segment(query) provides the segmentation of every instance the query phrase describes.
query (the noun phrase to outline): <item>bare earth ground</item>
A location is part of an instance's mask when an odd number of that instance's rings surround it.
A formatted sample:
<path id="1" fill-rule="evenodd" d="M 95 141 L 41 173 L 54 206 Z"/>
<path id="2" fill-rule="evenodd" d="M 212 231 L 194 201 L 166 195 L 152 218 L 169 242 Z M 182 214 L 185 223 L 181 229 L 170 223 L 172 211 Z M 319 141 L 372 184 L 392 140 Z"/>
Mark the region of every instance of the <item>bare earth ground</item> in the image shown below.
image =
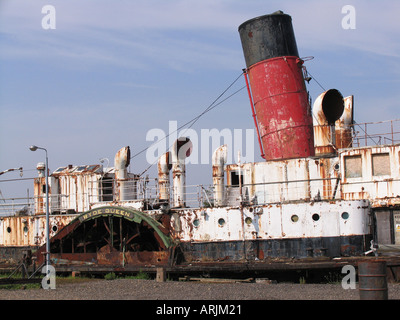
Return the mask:
<path id="1" fill-rule="evenodd" d="M 125 279 L 105 280 L 96 279 L 78 283 L 56 284 L 56 289 L 20 289 L 16 290 L 0 289 L 0 300 L 166 300 L 241 300 L 360 300 L 358 287 L 354 289 L 343 289 L 340 283 L 336 284 L 304 284 L 282 283 L 275 284 L 255 283 L 204 283 L 175 281 L 157 282 L 153 280 Z M 400 300 L 400 283 L 388 283 L 388 290 L 389 300 Z"/>

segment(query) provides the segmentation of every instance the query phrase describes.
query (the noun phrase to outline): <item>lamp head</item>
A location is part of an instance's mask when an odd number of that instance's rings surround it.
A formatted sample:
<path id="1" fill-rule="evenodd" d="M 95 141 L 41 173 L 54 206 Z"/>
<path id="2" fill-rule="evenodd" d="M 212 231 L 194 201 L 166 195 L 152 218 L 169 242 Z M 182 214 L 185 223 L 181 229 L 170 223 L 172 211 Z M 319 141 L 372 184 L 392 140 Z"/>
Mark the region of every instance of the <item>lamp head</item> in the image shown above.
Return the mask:
<path id="1" fill-rule="evenodd" d="M 35 151 L 39 148 L 37 146 L 33 145 L 28 148 L 32 151 Z"/>

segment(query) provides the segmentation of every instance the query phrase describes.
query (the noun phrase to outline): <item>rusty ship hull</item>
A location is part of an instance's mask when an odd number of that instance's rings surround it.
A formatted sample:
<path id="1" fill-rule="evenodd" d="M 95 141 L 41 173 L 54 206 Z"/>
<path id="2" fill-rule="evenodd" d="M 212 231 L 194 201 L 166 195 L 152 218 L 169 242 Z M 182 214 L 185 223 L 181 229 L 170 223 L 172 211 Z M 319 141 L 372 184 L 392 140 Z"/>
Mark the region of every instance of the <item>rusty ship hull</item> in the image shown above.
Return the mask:
<path id="1" fill-rule="evenodd" d="M 131 156 L 129 147 L 121 148 L 115 155 L 114 167 L 106 168 L 99 164 L 61 167 L 50 173 L 47 194 L 45 167 L 38 164 L 38 177 L 34 179 L 34 198 L 29 204 L 0 217 L 0 258 L 17 261 L 24 251 L 31 250 L 38 265 L 45 263 L 47 232 L 50 239 L 50 262 L 59 270 L 107 271 L 112 270 L 126 271 L 153 270 L 159 266 L 175 272 L 218 270 L 231 271 L 332 267 L 383 254 L 379 248 L 392 248 L 396 253 L 390 257 L 399 257 L 397 249 L 400 244 L 400 146 L 396 141 L 395 121 L 387 122 L 391 129 L 391 144 L 367 145 L 361 146 L 353 118 L 354 96 L 345 97 L 336 89 L 327 90 L 317 98 L 312 108 L 304 81 L 307 74 L 303 59 L 299 58 L 290 16 L 279 12 L 249 20 L 239 27 L 246 64 L 243 74 L 246 81 L 263 162 L 226 164 L 228 146 L 223 145 L 216 149 L 212 157 L 212 185 L 206 190 L 201 186 L 186 186 L 186 158 L 191 155 L 192 143 L 187 137 L 179 138 L 168 152 L 161 156 L 158 163 L 158 177 L 150 179 L 128 172 Z M 198 202 L 194 204 L 188 196 L 193 194 Z M 49 227 L 47 231 L 47 208 L 49 212 Z M 44 199 L 49 196 L 49 208 Z"/>

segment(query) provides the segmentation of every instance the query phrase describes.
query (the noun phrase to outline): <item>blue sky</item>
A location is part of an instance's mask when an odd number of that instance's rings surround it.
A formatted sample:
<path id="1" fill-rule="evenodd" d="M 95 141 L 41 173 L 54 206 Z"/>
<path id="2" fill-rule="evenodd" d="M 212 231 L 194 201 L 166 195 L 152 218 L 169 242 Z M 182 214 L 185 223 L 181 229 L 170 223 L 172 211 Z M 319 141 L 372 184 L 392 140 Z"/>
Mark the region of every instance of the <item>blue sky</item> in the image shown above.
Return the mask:
<path id="1" fill-rule="evenodd" d="M 77 0 L 62 1 L 52 0 L 0 0 L 0 170 L 24 166 L 24 178 L 36 176 L 36 164 L 44 159 L 44 152 L 31 152 L 28 148 L 32 143 L 48 149 L 50 170 L 66 165 L 97 164 L 100 158 L 108 158 L 112 166 L 115 153 L 122 147 L 129 145 L 133 154 L 152 144 L 146 140 L 146 134 L 155 127 L 168 132 L 169 121 L 176 121 L 179 126 L 194 118 L 210 105 L 240 74 L 245 65 L 238 30 L 240 24 L 251 18 L 281 10 L 291 15 L 300 57 L 314 56 L 314 60 L 306 62 L 307 69 L 325 89 L 336 88 L 345 96 L 355 95 L 355 121 L 364 122 L 399 118 L 400 30 L 400 1 L 328 1 L 202 0 L 117 0 L 113 1 Z M 201 129 L 254 129 L 247 91 L 243 90 L 199 119 L 191 128 L 200 134 Z M 212 180 L 210 165 L 188 165 L 188 184 L 209 184 Z M 56 30 L 42 29 L 42 7 L 51 4 L 56 10 Z M 350 30 L 342 29 L 343 5 L 352 5 L 356 11 L 356 29 Z M 3 196 L 26 195 L 26 187 L 2 182 L 0 186 Z M 140 173 L 149 166 L 144 153 L 132 159 L 131 172 Z M 314 101 L 323 90 L 313 79 L 307 87 Z M 242 77 L 225 96 L 245 85 Z M 6 173 L 0 180 L 19 178 L 19 173 Z M 257 142 L 253 142 L 255 148 L 254 161 L 260 161 Z M 155 176 L 155 167 L 148 172 Z"/>

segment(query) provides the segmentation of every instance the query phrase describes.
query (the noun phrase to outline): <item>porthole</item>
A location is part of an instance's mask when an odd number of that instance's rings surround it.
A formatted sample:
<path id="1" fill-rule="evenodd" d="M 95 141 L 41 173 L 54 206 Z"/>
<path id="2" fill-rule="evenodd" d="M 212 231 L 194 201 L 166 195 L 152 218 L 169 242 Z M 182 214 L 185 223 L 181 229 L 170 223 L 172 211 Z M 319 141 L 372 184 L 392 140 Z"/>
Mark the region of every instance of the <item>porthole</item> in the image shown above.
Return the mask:
<path id="1" fill-rule="evenodd" d="M 6 229 L 8 233 L 11 233 L 11 227 L 7 227 L 7 229 Z"/>
<path id="2" fill-rule="evenodd" d="M 57 225 L 53 225 L 52 228 L 52 230 L 53 232 L 57 232 L 58 228 Z"/>
<path id="3" fill-rule="evenodd" d="M 250 225 L 252 222 L 252 218 L 248 217 L 245 219 L 245 223 L 248 225 Z"/>
<path id="4" fill-rule="evenodd" d="M 298 216 L 294 214 L 294 215 L 291 216 L 291 220 L 292 222 L 296 222 L 300 219 L 299 218 Z"/>
<path id="5" fill-rule="evenodd" d="M 349 217 L 349 213 L 347 212 L 343 212 L 341 215 L 342 219 L 347 220 Z"/>
<path id="6" fill-rule="evenodd" d="M 222 218 L 221 217 L 218 221 L 218 223 L 220 226 L 224 226 L 225 222 L 226 221 Z"/>
<path id="7" fill-rule="evenodd" d="M 312 218 L 314 221 L 318 221 L 320 219 L 320 215 L 316 213 L 315 212 L 312 216 Z"/>
<path id="8" fill-rule="evenodd" d="M 198 227 L 200 223 L 199 219 L 195 219 L 193 222 L 193 225 L 196 227 Z"/>

